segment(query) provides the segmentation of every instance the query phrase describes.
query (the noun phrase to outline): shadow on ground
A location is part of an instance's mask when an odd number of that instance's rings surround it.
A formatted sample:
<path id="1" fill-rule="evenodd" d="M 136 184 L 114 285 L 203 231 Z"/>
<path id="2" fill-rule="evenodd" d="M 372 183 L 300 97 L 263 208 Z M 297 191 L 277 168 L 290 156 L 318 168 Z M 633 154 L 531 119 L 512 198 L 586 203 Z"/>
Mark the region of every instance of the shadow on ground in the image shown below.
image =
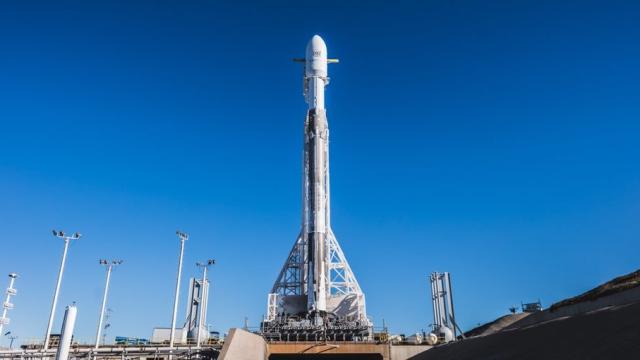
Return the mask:
<path id="1" fill-rule="evenodd" d="M 411 360 L 448 360 L 517 359 L 522 360 L 533 359 L 640 359 L 640 303 L 607 308 L 589 313 L 538 324 L 520 329 L 501 332 L 491 335 L 472 338 L 448 345 L 439 346 L 419 355 L 412 357 Z"/>

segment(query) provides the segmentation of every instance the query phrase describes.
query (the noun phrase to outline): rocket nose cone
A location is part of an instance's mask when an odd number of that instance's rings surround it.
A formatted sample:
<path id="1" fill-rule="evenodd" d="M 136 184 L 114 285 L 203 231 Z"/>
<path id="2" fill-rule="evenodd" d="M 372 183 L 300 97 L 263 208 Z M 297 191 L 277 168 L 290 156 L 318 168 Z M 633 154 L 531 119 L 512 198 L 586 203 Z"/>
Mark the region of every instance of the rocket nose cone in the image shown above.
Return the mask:
<path id="1" fill-rule="evenodd" d="M 307 54 L 311 55 L 316 54 L 321 54 L 325 56 L 326 56 L 327 52 L 327 48 L 325 43 L 323 39 L 318 35 L 314 35 L 308 43 L 307 48 Z"/>
<path id="2" fill-rule="evenodd" d="M 311 45 L 315 47 L 326 47 L 326 45 L 324 41 L 318 34 L 314 35 L 310 41 Z"/>
<path id="3" fill-rule="evenodd" d="M 320 36 L 316 35 L 311 38 L 307 46 L 305 57 L 305 74 L 309 77 L 313 76 L 322 77 L 327 77 L 327 48 L 323 39 Z"/>

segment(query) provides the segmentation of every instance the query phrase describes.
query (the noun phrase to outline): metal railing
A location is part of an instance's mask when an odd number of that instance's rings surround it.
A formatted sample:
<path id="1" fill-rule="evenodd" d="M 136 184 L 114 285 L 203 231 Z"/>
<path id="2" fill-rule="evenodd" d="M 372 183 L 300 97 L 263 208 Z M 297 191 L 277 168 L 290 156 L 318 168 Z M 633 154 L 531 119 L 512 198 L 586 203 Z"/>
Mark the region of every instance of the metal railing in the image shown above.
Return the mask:
<path id="1" fill-rule="evenodd" d="M 175 345 L 173 349 L 163 344 L 137 345 L 119 346 L 121 345 L 109 345 L 94 349 L 93 344 L 71 346 L 69 354 L 69 359 L 111 359 L 118 358 L 122 360 L 144 357 L 148 358 L 161 359 L 167 358 L 171 355 L 177 359 L 216 359 L 219 353 L 221 346 L 203 346 L 199 347 L 184 345 Z M 26 349 L 0 350 L 0 359 L 6 359 L 35 360 L 55 357 L 57 349 L 51 347 L 46 351 L 42 349 L 42 342 L 39 349 Z"/>

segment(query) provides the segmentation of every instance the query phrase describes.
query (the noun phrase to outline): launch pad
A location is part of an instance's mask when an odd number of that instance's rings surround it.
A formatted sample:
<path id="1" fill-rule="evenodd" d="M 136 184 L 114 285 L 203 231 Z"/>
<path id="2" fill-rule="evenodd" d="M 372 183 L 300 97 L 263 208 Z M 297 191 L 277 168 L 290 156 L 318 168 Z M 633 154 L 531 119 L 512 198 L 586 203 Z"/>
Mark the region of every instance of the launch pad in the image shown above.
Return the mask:
<path id="1" fill-rule="evenodd" d="M 269 360 L 293 360 L 302 358 L 311 360 L 316 359 L 329 360 L 333 359 L 350 360 L 386 360 L 390 359 L 390 346 L 387 344 L 363 343 L 308 343 L 303 342 L 294 344 L 288 343 L 269 343 Z"/>
<path id="2" fill-rule="evenodd" d="M 388 341 L 316 341 L 266 341 L 262 336 L 240 329 L 232 329 L 221 352 L 219 360 L 255 359 L 260 360 L 304 359 L 311 360 L 316 359 L 321 360 L 342 359 L 365 360 L 404 360 L 411 359 L 429 349 L 433 346 L 425 345 L 393 344 Z"/>
<path id="3" fill-rule="evenodd" d="M 316 318 L 313 314 L 305 319 L 298 316 L 292 316 L 282 315 L 271 321 L 266 321 L 262 323 L 261 331 L 264 338 L 269 341 L 347 341 L 362 341 L 371 338 L 371 325 L 369 321 L 362 321 L 336 317 L 331 314 L 326 314 L 321 324 L 314 323 Z"/>

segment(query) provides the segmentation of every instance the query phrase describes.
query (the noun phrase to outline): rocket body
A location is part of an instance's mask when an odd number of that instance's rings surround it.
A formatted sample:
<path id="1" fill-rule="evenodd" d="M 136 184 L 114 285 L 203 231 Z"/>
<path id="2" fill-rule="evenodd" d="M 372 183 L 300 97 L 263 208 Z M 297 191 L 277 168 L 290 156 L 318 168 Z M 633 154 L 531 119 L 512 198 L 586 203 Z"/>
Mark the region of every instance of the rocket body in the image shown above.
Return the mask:
<path id="1" fill-rule="evenodd" d="M 310 109 L 305 122 L 304 169 L 304 204 L 303 235 L 307 240 L 308 275 L 307 290 L 308 302 L 308 310 L 326 311 L 327 270 L 326 261 L 326 240 L 329 233 L 329 195 L 327 190 L 328 186 L 328 131 L 325 110 Z"/>
<path id="2" fill-rule="evenodd" d="M 307 245 L 307 307 L 309 312 L 318 311 L 322 312 L 326 311 L 326 304 L 328 285 L 327 237 L 330 232 L 329 188 L 328 137 L 329 133 L 324 102 L 324 93 L 325 87 L 328 83 L 327 70 L 327 50 L 325 42 L 316 34 L 307 45 L 305 61 L 304 90 L 305 98 L 309 106 L 307 113 L 304 130 L 303 216 L 302 233 Z"/>

